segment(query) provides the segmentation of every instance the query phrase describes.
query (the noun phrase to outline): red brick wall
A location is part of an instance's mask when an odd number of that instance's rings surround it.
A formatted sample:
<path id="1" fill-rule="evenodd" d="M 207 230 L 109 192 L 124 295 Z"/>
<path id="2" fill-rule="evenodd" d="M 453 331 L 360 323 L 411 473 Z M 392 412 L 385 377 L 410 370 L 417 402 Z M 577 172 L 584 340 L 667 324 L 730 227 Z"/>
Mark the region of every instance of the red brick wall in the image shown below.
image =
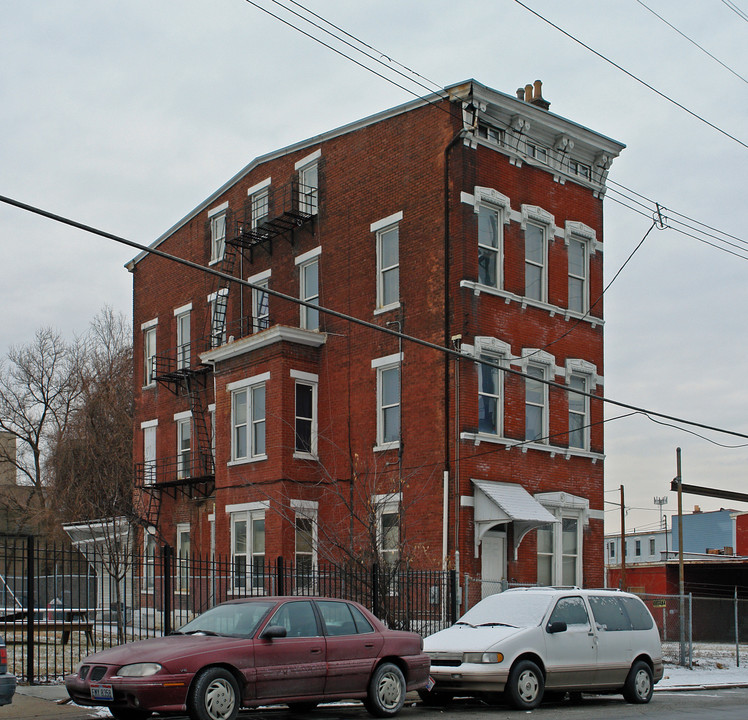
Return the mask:
<path id="1" fill-rule="evenodd" d="M 602 204 L 589 190 L 572 182 L 558 183 L 543 169 L 512 166 L 504 155 L 485 147 L 468 148 L 459 141 L 449 150 L 449 193 L 445 195 L 445 150 L 459 128 L 454 117 L 428 105 L 255 166 L 210 206 L 228 201 L 231 209 L 243 208 L 248 188 L 270 176 L 274 185 L 286 183 L 294 176 L 294 162 L 321 148 L 320 214 L 313 228 L 273 241 L 271 254 L 260 249 L 234 269 L 245 278 L 270 268 L 271 288 L 297 297 L 299 280 L 294 258 L 320 245 L 320 304 L 380 326 L 399 320 L 405 333 L 444 347 L 458 333 L 468 345 L 480 334 L 508 341 L 515 356 L 525 347 L 546 347 L 561 368 L 568 358 L 582 358 L 596 365 L 598 374 L 603 375 L 603 329 L 583 321 L 564 337 L 575 322 L 541 309 L 460 288 L 460 280 L 477 280 L 477 215 L 459 196 L 479 185 L 493 188 L 510 197 L 513 211 L 525 204 L 537 205 L 554 214 L 557 227 L 572 219 L 594 227 L 602 240 Z M 398 490 L 396 452 L 376 453 L 376 373 L 370 361 L 399 352 L 398 339 L 338 318 L 322 315 L 321 328 L 328 336 L 319 350 L 281 343 L 223 364 L 207 387 L 207 401 L 216 403 L 216 535 L 218 552 L 229 553 L 227 504 L 267 499 L 282 506 L 291 498 L 319 501 L 321 519 L 330 527 L 348 527 L 349 506 L 341 500 L 355 471 L 354 503 L 358 513 L 368 493 Z M 402 370 L 403 490 L 409 553 L 420 566 L 442 566 L 442 475 L 448 469 L 453 494 L 456 452 L 455 435 L 454 361 L 431 349 L 404 342 Z M 177 454 L 173 414 L 189 409 L 188 399 L 159 386 L 142 390 L 142 322 L 158 317 L 158 350 L 176 345 L 173 309 L 192 301 L 192 336 L 197 337 L 207 325 L 206 295 L 215 290 L 215 280 L 156 257 L 141 260 L 134 270 L 136 457 L 143 458 L 141 421 L 158 418 L 158 456 Z M 589 499 L 591 510 L 603 511 L 603 461 L 495 445 L 460 442 L 460 495 L 473 496 L 470 478 L 520 482 L 530 493 L 563 491 Z M 230 452 L 230 382 L 270 371 L 267 387 L 267 461 L 226 467 Z M 400 211 L 400 309 L 375 315 L 376 242 L 370 224 Z M 291 368 L 319 375 L 319 465 L 292 458 L 294 385 Z M 159 249 L 205 264 L 210 260 L 205 210 L 163 242 Z M 209 531 L 203 519 L 214 503 L 163 496 L 164 536 L 173 533 L 173 523 L 189 518 L 200 533 L 192 551 L 205 550 Z M 505 226 L 505 288 L 521 296 L 524 286 L 524 238 L 518 222 Z M 567 303 L 567 248 L 557 236 L 549 246 L 549 302 L 564 308 Z M 474 363 L 460 363 L 460 431 L 474 431 L 477 426 L 477 375 Z M 584 532 L 584 583 L 602 585 L 602 519 L 591 519 Z M 506 377 L 505 436 L 518 440 L 524 439 L 524 387 L 522 378 Z M 293 531 L 282 511 L 266 516 L 267 558 L 293 554 Z M 508 546 L 508 579 L 536 580 L 535 533 L 525 536 L 515 562 Z M 479 573 L 480 561 L 473 558 L 472 508 L 460 511 L 460 549 L 463 571 Z M 550 390 L 550 433 L 567 430 L 568 408 L 564 391 Z M 295 304 L 270 297 L 271 322 L 298 327 L 299 309 Z M 251 293 L 231 288 L 228 310 L 229 326 L 251 311 Z M 602 252 L 590 258 L 591 298 L 602 291 Z M 592 429 L 592 450 L 604 450 L 601 424 Z M 450 494 L 450 555 L 454 554 L 453 539 L 455 496 Z M 445 196 L 449 210 L 450 234 L 445 244 Z M 602 420 L 602 407 L 592 403 L 592 422 Z M 566 438 L 560 435 L 549 443 L 565 449 Z"/>

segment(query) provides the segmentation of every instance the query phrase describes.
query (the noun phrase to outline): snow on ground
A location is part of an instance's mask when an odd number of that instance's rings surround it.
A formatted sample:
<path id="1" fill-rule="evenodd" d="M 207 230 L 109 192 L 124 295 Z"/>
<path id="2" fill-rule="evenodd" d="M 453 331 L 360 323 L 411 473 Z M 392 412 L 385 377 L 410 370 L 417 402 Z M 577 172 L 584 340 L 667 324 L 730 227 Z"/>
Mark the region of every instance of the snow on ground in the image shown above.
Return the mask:
<path id="1" fill-rule="evenodd" d="M 665 662 L 664 678 L 655 686 L 658 691 L 680 687 L 712 687 L 722 685 L 748 685 L 748 649 L 741 645 L 738 665 L 735 645 L 699 643 L 694 645 L 692 665 L 690 669 L 679 665 L 679 645 L 675 643 L 663 644 L 663 655 Z"/>

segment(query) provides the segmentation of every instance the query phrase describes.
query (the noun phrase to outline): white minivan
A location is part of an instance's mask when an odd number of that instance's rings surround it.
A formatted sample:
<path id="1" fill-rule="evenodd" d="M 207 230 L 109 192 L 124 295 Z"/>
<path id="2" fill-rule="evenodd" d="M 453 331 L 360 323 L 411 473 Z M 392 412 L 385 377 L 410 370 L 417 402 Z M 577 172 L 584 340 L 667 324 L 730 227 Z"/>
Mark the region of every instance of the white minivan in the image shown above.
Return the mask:
<path id="1" fill-rule="evenodd" d="M 566 692 L 622 693 L 629 703 L 647 703 L 651 698 L 654 684 L 663 677 L 663 665 L 659 632 L 648 609 L 636 595 L 613 590 L 592 590 L 573 588 L 532 587 L 511 589 L 485 598 L 463 615 L 455 625 L 425 638 L 424 649 L 431 659 L 432 689 L 420 692 L 424 702 L 433 705 L 444 704 L 456 695 L 481 697 L 491 702 L 504 698 L 515 708 L 528 710 L 540 704 L 545 691 Z"/>

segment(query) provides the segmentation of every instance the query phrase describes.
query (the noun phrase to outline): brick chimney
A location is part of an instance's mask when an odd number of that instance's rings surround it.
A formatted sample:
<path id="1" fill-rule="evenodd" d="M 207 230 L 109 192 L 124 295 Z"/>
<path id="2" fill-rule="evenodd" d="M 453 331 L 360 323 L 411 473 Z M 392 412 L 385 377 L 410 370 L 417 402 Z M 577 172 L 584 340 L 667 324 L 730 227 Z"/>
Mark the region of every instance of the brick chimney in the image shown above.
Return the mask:
<path id="1" fill-rule="evenodd" d="M 534 105 L 544 110 L 548 110 L 550 106 L 550 102 L 546 101 L 542 96 L 542 83 L 540 80 L 536 80 L 533 84 L 528 84 L 523 88 L 519 88 L 516 92 L 517 98 Z"/>

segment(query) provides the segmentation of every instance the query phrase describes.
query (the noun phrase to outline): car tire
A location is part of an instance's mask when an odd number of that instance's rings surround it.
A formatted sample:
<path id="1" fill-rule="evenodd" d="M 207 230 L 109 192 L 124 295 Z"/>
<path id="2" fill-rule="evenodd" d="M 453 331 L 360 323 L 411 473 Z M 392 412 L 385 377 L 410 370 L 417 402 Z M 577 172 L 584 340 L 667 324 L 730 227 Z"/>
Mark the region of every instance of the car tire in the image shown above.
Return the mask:
<path id="1" fill-rule="evenodd" d="M 544 677 L 538 666 L 530 660 L 521 660 L 511 668 L 505 690 L 506 696 L 509 704 L 516 709 L 527 710 L 536 708 L 542 700 L 544 689 Z"/>
<path id="2" fill-rule="evenodd" d="M 633 704 L 641 704 L 648 703 L 651 699 L 654 687 L 652 670 L 646 662 L 639 660 L 634 663 L 629 672 L 623 688 L 623 694 L 626 701 Z"/>
<path id="3" fill-rule="evenodd" d="M 126 707 L 122 708 L 112 707 L 109 710 L 112 716 L 117 720 L 147 720 L 152 714 L 150 711 L 142 710 Z"/>
<path id="4" fill-rule="evenodd" d="M 392 663 L 383 663 L 376 668 L 369 682 L 368 691 L 364 704 L 369 713 L 376 717 L 391 717 L 397 714 L 403 706 L 406 693 L 406 682 L 400 669 Z"/>
<path id="5" fill-rule="evenodd" d="M 227 670 L 218 666 L 201 671 L 196 677 L 188 696 L 187 707 L 191 720 L 235 720 L 238 714 L 241 698 L 239 687 L 235 677 Z"/>
<path id="6" fill-rule="evenodd" d="M 419 696 L 424 705 L 428 707 L 444 707 L 450 703 L 454 697 L 453 693 L 422 689 L 418 691 Z"/>

